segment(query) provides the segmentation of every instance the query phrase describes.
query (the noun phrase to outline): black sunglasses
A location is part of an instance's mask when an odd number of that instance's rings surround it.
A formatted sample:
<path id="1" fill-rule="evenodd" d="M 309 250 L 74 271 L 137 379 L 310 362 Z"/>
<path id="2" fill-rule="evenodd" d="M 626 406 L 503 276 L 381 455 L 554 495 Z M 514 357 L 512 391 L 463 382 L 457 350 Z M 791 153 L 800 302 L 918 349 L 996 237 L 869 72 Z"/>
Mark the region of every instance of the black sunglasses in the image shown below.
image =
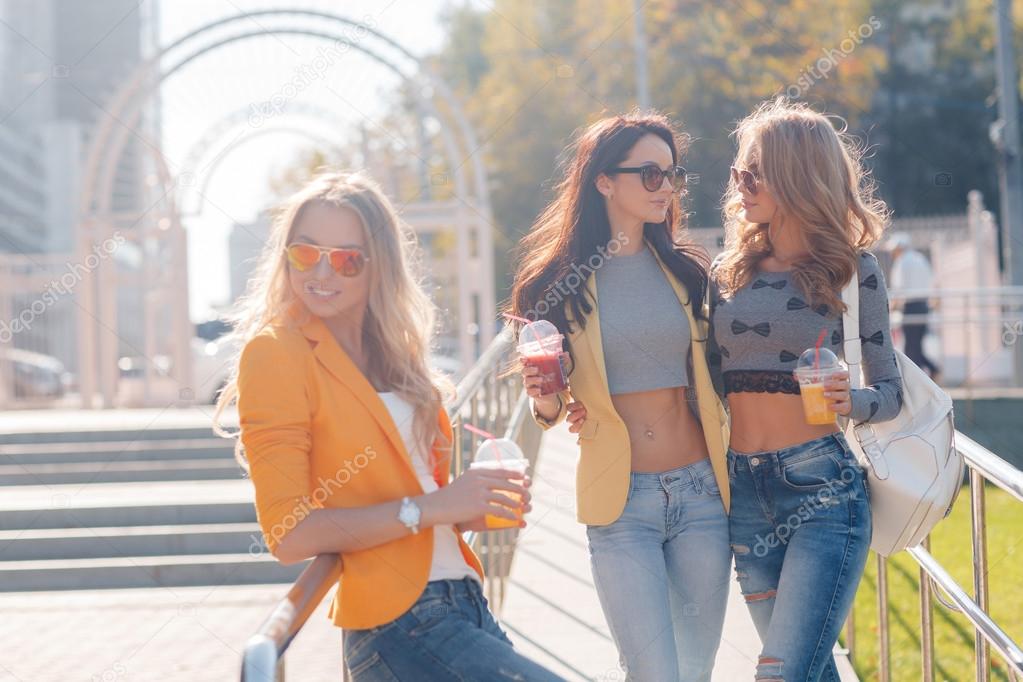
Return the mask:
<path id="1" fill-rule="evenodd" d="M 683 166 L 674 166 L 664 170 L 655 165 L 646 165 L 639 167 L 618 167 L 608 170 L 607 174 L 626 173 L 635 173 L 640 174 L 642 183 L 645 189 L 651 192 L 657 191 L 662 187 L 665 177 L 669 178 L 673 191 L 681 191 L 686 187 L 687 171 Z"/>

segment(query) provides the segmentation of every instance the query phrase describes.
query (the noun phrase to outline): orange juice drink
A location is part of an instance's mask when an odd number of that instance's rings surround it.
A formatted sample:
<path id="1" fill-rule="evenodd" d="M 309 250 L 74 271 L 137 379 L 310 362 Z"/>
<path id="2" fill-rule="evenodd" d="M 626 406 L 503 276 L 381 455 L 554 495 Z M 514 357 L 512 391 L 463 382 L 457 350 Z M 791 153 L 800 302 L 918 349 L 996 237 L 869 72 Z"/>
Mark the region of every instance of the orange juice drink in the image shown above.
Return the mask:
<path id="1" fill-rule="evenodd" d="M 842 366 L 835 354 L 827 348 L 810 348 L 800 356 L 794 374 L 800 385 L 800 390 L 806 423 L 813 425 L 826 425 L 835 423 L 837 415 L 829 407 L 825 394 L 825 384 L 830 376 L 841 370 Z"/>
<path id="2" fill-rule="evenodd" d="M 824 425 L 836 423 L 836 413 L 829 409 L 824 394 L 824 383 L 800 385 L 800 388 L 806 423 L 814 425 Z"/>
<path id="3" fill-rule="evenodd" d="M 504 438 L 483 440 L 478 447 L 473 461 L 469 468 L 505 469 L 517 471 L 522 474 L 522 479 L 511 479 L 515 482 L 521 483 L 525 476 L 528 466 L 528 462 L 518 445 L 514 441 Z M 523 517 L 521 496 L 508 491 L 500 490 L 496 492 L 508 499 L 506 504 L 502 503 L 514 512 L 516 517 L 514 520 L 487 514 L 485 518 L 488 529 L 516 528 L 520 526 Z"/>

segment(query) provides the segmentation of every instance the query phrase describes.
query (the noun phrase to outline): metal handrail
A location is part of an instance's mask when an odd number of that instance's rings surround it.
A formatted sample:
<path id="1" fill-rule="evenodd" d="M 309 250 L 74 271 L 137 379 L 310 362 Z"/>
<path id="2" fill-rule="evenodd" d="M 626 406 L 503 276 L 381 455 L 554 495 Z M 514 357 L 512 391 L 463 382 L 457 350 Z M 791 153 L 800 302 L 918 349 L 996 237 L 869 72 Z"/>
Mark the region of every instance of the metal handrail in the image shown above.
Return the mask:
<path id="1" fill-rule="evenodd" d="M 498 366 L 503 358 L 511 348 L 514 341 L 513 332 L 511 326 L 505 326 L 456 386 L 456 395 L 448 407 L 448 413 L 453 416 L 461 413 L 469 400 L 480 391 L 488 377 L 488 373 Z"/>
<path id="2" fill-rule="evenodd" d="M 258 682 L 264 680 L 284 680 L 284 654 L 295 637 L 332 587 L 336 584 L 342 572 L 342 560 L 338 554 L 323 554 L 316 557 L 302 572 L 285 597 L 277 603 L 269 615 L 247 642 L 243 654 L 241 678 L 243 682 Z"/>
<path id="3" fill-rule="evenodd" d="M 1023 388 L 1023 316 L 1023 286 L 991 286 L 993 287 L 919 288 L 891 289 L 888 296 L 893 301 L 891 323 L 893 329 L 922 325 L 928 327 L 939 342 L 937 365 L 946 368 L 946 381 L 966 391 L 965 399 L 972 401 L 978 380 L 982 385 Z M 921 301 L 936 302 L 925 312 L 895 311 L 897 301 Z M 966 408 L 968 414 L 974 407 L 969 401 Z"/>
<path id="4" fill-rule="evenodd" d="M 285 679 L 284 664 L 285 653 L 308 619 L 339 579 L 343 569 L 343 559 L 337 554 L 323 554 L 315 557 L 247 642 L 242 656 L 241 677 L 242 682 L 262 682 L 281 681 Z M 471 409 L 474 422 L 481 411 L 477 403 L 481 394 L 489 390 L 490 413 L 487 418 L 494 422 L 501 406 L 496 406 L 498 375 L 502 362 L 514 344 L 514 336 L 510 327 L 506 326 L 456 386 L 455 396 L 446 407 L 455 428 L 461 423 L 463 410 Z M 517 440 L 528 422 L 529 399 L 520 389 L 503 432 L 504 437 Z M 465 541 L 475 548 L 485 539 L 489 556 L 494 556 L 494 532 L 479 534 L 471 532 L 464 534 Z M 465 469 L 461 434 L 456 433 L 453 469 L 456 474 Z M 496 531 L 498 544 L 501 550 L 498 554 L 502 562 L 510 561 L 501 543 L 514 542 L 515 534 L 508 531 Z M 496 581 L 503 596 L 505 578 L 500 574 L 490 581 L 492 590 Z M 499 605 L 501 600 L 491 598 L 492 604 Z M 343 665 L 343 679 L 349 678 Z M 516 377 L 509 377 L 511 383 Z"/>
<path id="5" fill-rule="evenodd" d="M 963 456 L 968 466 L 972 469 L 976 470 L 986 479 L 1015 497 L 1018 501 L 1023 502 L 1023 472 L 1013 466 L 1005 460 L 991 452 L 969 437 L 957 431 L 955 435 L 956 448 Z"/>
<path id="6" fill-rule="evenodd" d="M 907 550 L 920 567 L 920 598 L 922 677 L 923 682 L 934 682 L 934 643 L 932 609 L 932 598 L 952 611 L 962 614 L 975 628 L 976 682 L 988 682 L 990 675 L 989 647 L 993 647 L 1006 662 L 1011 680 L 1016 681 L 1023 675 L 1023 648 L 996 623 L 988 611 L 988 566 L 986 531 L 985 481 L 989 481 L 1011 495 L 1019 502 L 1023 502 L 1023 472 L 961 432 L 955 431 L 955 447 L 964 458 L 969 474 L 972 525 L 974 597 L 970 597 L 929 551 L 929 537 L 918 546 Z M 877 556 L 878 578 L 877 582 L 880 662 L 878 680 L 888 682 L 891 671 L 888 618 L 887 559 Z M 854 623 L 851 615 L 847 625 L 847 648 L 852 659 L 854 653 Z"/>
<path id="7" fill-rule="evenodd" d="M 1007 286 L 983 287 L 901 288 L 888 291 L 890 298 L 899 299 L 938 299 L 953 296 L 1023 296 L 1023 286 L 1005 285 Z"/>
<path id="8" fill-rule="evenodd" d="M 1023 651 L 977 604 L 958 584 L 955 580 L 925 548 L 918 546 L 907 550 L 927 574 L 932 582 L 946 592 L 956 606 L 956 610 L 964 615 L 982 635 L 987 642 L 996 648 L 1017 672 L 1023 673 Z"/>

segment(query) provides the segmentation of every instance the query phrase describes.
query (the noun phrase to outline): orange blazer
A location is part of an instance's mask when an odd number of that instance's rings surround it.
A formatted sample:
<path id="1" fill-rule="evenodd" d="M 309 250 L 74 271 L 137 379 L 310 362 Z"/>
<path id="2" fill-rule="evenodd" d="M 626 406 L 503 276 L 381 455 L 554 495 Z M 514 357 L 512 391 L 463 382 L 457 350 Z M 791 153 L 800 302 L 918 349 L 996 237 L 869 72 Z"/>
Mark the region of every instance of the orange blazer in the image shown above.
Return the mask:
<path id="1" fill-rule="evenodd" d="M 249 462 L 258 520 L 267 546 L 275 555 L 282 538 L 314 509 L 362 507 L 424 494 L 405 446 L 384 402 L 318 317 L 298 328 L 274 324 L 247 342 L 240 359 L 238 406 L 242 441 Z M 365 551 L 346 552 L 343 557 L 343 570 L 328 615 L 339 628 L 364 629 L 388 623 L 407 611 L 425 589 L 432 561 L 433 528 L 428 528 Z M 474 552 L 459 538 L 464 559 L 483 578 L 483 569 Z M 449 483 L 448 458 L 444 458 L 433 472 L 439 487 Z M 446 437 L 451 438 L 453 428 L 443 407 L 436 418 Z M 433 452 L 440 459 L 439 442 L 433 443 Z"/>

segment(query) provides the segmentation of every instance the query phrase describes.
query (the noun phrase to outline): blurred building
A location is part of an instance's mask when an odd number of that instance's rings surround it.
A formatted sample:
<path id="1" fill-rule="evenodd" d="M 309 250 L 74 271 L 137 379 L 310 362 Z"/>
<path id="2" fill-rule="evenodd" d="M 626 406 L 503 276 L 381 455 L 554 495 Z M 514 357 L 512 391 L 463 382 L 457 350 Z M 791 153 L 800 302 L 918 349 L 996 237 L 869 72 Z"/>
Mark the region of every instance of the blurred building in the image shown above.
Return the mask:
<path id="1" fill-rule="evenodd" d="M 9 271 L 33 275 L 35 280 L 14 280 L 15 290 L 0 308 L 11 321 L 30 304 L 39 300 L 47 283 L 55 281 L 78 264 L 76 235 L 83 164 L 90 140 L 107 111 L 109 100 L 157 44 L 157 3 L 125 0 L 0 0 L 0 112 L 0 256 Z M 154 166 L 149 153 L 159 147 L 159 122 L 156 105 L 148 106 L 117 165 L 112 195 L 118 230 L 137 224 L 149 204 L 147 180 Z M 63 296 L 35 318 L 31 331 L 13 336 L 14 346 L 55 356 L 73 370 L 77 363 L 75 315 L 81 314 L 70 296 Z M 143 292 L 137 290 L 117 292 L 118 333 L 123 349 L 142 347 L 139 334 Z M 112 254 L 118 272 L 135 277 L 141 259 L 127 247 Z M 89 281 L 79 277 L 77 287 Z"/>
<path id="2" fill-rule="evenodd" d="M 246 223 L 234 223 L 228 238 L 228 251 L 230 274 L 230 295 L 232 303 L 245 293 L 249 279 L 254 273 L 254 269 L 258 259 L 270 235 L 270 216 L 264 212 L 259 215 L 254 221 Z"/>
<path id="3" fill-rule="evenodd" d="M 0 18 L 10 28 L 0 33 L 0 99 L 6 108 L 0 126 L 0 196 L 3 212 L 0 232 L 18 246 L 0 243 L 0 249 L 39 252 L 70 250 L 73 246 L 73 226 L 81 160 L 97 122 L 105 113 L 105 104 L 143 59 L 144 47 L 149 50 L 155 41 L 154 4 L 129 0 L 92 0 L 83 3 L 58 0 L 0 0 Z M 115 210 L 137 210 L 142 204 L 144 141 L 133 137 L 117 169 L 114 192 Z M 153 116 L 143 121 L 143 127 L 155 132 Z"/>

